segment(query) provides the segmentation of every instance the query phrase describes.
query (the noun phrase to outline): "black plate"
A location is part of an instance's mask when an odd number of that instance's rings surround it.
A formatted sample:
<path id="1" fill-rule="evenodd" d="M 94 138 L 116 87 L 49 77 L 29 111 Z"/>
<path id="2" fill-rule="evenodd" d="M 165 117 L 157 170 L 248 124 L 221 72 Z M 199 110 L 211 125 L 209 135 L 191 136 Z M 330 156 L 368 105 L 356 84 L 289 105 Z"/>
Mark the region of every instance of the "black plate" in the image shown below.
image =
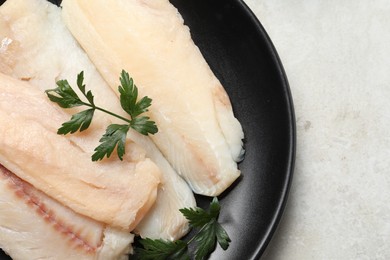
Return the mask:
<path id="1" fill-rule="evenodd" d="M 236 115 L 242 124 L 245 132 L 246 159 L 239 165 L 243 175 L 237 183 L 220 197 L 222 206 L 220 220 L 230 235 L 232 242 L 228 250 L 224 251 L 219 248 L 211 255 L 210 259 L 257 259 L 262 255 L 273 234 L 282 214 L 286 201 L 293 170 L 295 154 L 295 124 L 292 100 L 286 76 L 281 63 L 271 41 L 267 35 L 264 29 L 250 10 L 241 0 L 171 0 L 183 16 L 186 24 L 190 27 L 194 41 L 199 47 L 212 69 L 226 89 L 231 99 Z M 200 207 L 208 206 L 208 200 L 197 196 Z"/>

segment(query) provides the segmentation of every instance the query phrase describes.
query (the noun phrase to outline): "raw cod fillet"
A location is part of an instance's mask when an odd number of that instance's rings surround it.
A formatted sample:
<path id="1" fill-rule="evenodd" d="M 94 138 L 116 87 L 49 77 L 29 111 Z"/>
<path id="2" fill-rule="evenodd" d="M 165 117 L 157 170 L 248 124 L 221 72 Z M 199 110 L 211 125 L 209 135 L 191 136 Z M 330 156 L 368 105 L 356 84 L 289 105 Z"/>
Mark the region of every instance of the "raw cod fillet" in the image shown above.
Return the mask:
<path id="1" fill-rule="evenodd" d="M 130 245 L 133 241 L 133 235 L 127 232 L 121 231 L 107 227 L 103 224 L 75 213 L 34 188 L 0 165 L 0 245 L 14 260 L 37 259 L 67 260 L 72 259 L 85 260 L 89 259 L 94 260 L 128 259 L 128 255 L 131 251 Z"/>
<path id="2" fill-rule="evenodd" d="M 28 84 L 0 73 L 0 133 L 0 163 L 19 177 L 54 199 L 78 213 L 109 225 L 130 231 L 134 228 L 152 206 L 157 196 L 157 188 L 160 182 L 160 172 L 156 165 L 148 159 L 141 160 L 134 162 L 113 163 L 109 161 L 97 163 L 90 160 L 91 153 L 85 151 L 75 143 L 63 136 L 57 135 L 53 126 L 57 124 L 58 118 L 56 108 L 45 98 L 45 94 L 33 88 Z"/>
<path id="3" fill-rule="evenodd" d="M 35 88 L 42 92 L 49 88 L 53 88 L 56 80 L 61 79 L 68 79 L 70 84 L 75 86 L 77 72 L 83 70 L 87 88 L 92 90 L 95 95 L 96 103 L 125 117 L 126 115 L 120 107 L 118 98 L 97 72 L 94 66 L 72 37 L 62 21 L 60 8 L 51 4 L 44 0 L 8 0 L 0 9 L 0 38 L 4 43 L 0 55 L 0 71 L 17 78 L 26 80 Z M 157 196 L 155 203 L 134 231 L 144 237 L 170 239 L 168 240 L 178 239 L 188 232 L 188 222 L 179 211 L 180 208 L 196 207 L 196 203 L 192 191 L 188 186 L 176 173 L 151 140 L 131 130 L 127 142 L 131 143 L 132 147 L 127 147 L 127 153 L 124 159 L 136 161 L 148 156 L 160 169 L 162 174 Z M 73 142 L 87 151 L 93 151 L 105 129 L 110 123 L 119 123 L 112 118 L 97 112 L 94 118 L 89 130 L 80 134 L 66 136 Z M 79 109 L 65 110 L 59 108 L 55 115 L 59 115 L 55 125 L 46 126 L 56 131 L 59 126 L 70 118 L 70 114 L 80 111 Z M 119 73 L 116 80 L 119 82 Z M 136 150 L 133 146 L 138 146 Z"/>
<path id="4" fill-rule="evenodd" d="M 211 70 L 191 38 L 188 27 L 183 25 L 183 20 L 177 10 L 166 0 L 96 0 L 92 3 L 86 0 L 62 0 L 64 20 L 69 29 L 87 53 L 109 85 L 115 89 L 117 85 L 117 76 L 123 68 L 133 77 L 142 96 L 147 95 L 153 99 L 153 105 L 150 111 L 151 118 L 156 121 L 160 131 L 151 138 L 174 167 L 186 180 L 196 193 L 212 196 L 218 195 L 231 185 L 240 175 L 236 162 L 242 159 L 243 152 L 242 147 L 243 132 L 240 124 L 233 114 L 232 107 L 226 92 Z"/>

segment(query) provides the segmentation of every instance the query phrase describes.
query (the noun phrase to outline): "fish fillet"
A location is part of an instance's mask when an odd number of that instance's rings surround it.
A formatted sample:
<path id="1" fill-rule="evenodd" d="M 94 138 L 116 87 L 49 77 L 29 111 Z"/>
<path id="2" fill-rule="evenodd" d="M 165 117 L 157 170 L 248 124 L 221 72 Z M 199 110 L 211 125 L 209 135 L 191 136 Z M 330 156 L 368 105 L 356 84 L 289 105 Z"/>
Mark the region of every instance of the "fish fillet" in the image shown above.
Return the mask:
<path id="1" fill-rule="evenodd" d="M 63 136 L 57 135 L 54 130 L 46 128 L 56 116 L 52 105 L 45 97 L 43 93 L 29 86 L 28 84 L 0 73 L 0 133 L 0 163 L 19 177 L 76 212 L 112 226 L 128 230 L 132 230 L 154 203 L 157 193 L 157 187 L 160 182 L 160 172 L 156 165 L 148 159 L 120 164 L 107 161 L 98 163 L 91 161 L 91 153 L 87 152 Z"/>
<path id="2" fill-rule="evenodd" d="M 132 234 L 107 227 L 103 224 L 78 214 L 60 204 L 22 180 L 0 165 L 0 245 L 14 260 L 21 259 L 54 259 L 58 260 L 81 259 L 100 259 L 104 260 L 115 259 L 128 259 L 127 254 L 131 252 L 130 244 L 134 241 Z"/>
<path id="3" fill-rule="evenodd" d="M 242 144 L 243 132 L 240 124 L 233 114 L 232 107 L 227 94 L 221 84 L 212 72 L 200 52 L 191 39 L 188 27 L 183 25 L 183 20 L 177 10 L 166 0 L 96 0 L 92 3 L 86 0 L 62 0 L 64 22 L 87 53 L 109 85 L 113 88 L 117 88 L 117 75 L 123 69 L 127 70 L 138 85 L 141 96 L 147 95 L 153 99 L 153 105 L 150 111 L 151 118 L 156 121 L 160 131 L 151 138 L 174 167 L 186 180 L 196 193 L 212 196 L 218 195 L 233 183 L 240 175 L 236 162 L 243 158 Z"/>
<path id="4" fill-rule="evenodd" d="M 42 91 L 53 87 L 55 81 L 59 79 L 68 79 L 72 85 L 76 80 L 76 74 L 83 70 L 87 88 L 92 90 L 95 95 L 95 102 L 100 105 L 125 117 L 126 116 L 120 106 L 117 96 L 101 77 L 86 55 L 73 38 L 62 21 L 60 8 L 51 4 L 44 0 L 8 0 L 0 9 L 0 40 L 4 40 L 3 52 L 0 51 L 0 71 L 29 82 L 33 87 Z M 150 139 L 141 135 L 134 131 L 129 131 L 128 143 L 142 147 L 142 149 L 128 149 L 125 157 L 130 155 L 130 160 L 136 160 L 145 156 L 155 162 L 162 172 L 161 181 L 155 203 L 137 227 L 135 231 L 143 237 L 158 238 L 173 240 L 181 237 L 188 232 L 188 222 L 179 211 L 180 208 L 196 207 L 196 203 L 192 192 L 186 183 L 179 177 L 154 144 Z M 70 140 L 87 151 L 92 151 L 96 146 L 107 125 L 118 122 L 104 114 L 96 113 L 91 128 L 84 133 L 67 136 Z M 45 125 L 54 131 L 60 124 L 69 119 L 71 113 L 79 112 L 79 107 L 72 110 L 59 109 L 56 114 L 51 107 L 46 115 L 54 114 L 59 115 L 54 125 Z"/>

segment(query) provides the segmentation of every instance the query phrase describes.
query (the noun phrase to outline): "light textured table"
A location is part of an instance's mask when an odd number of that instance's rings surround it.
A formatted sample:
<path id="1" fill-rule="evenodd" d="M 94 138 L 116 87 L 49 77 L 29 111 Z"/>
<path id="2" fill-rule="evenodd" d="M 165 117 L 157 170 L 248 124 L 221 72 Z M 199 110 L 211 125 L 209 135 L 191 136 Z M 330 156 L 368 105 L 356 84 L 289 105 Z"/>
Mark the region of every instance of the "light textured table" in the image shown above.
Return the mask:
<path id="1" fill-rule="evenodd" d="M 263 258 L 265 259 L 390 259 L 390 39 L 390 0 L 384 0 L 296 0 L 292 1 L 278 0 L 246 0 L 269 34 L 281 58 L 288 76 L 294 100 L 297 124 L 297 153 L 295 174 L 285 214 Z"/>

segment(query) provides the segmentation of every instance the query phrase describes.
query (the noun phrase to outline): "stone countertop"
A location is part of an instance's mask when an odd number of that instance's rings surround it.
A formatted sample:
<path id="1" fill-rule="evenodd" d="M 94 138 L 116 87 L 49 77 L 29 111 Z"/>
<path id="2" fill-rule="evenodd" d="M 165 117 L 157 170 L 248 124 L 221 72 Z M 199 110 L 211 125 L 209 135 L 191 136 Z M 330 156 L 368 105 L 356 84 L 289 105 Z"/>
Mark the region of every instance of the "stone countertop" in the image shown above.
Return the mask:
<path id="1" fill-rule="evenodd" d="M 270 36 L 280 56 L 288 77 L 294 101 L 297 124 L 297 152 L 295 172 L 287 206 L 278 229 L 262 259 L 390 259 L 390 89 L 390 1 L 386 0 L 336 0 L 322 1 L 296 0 L 292 1 L 278 0 L 244 0 L 257 16 Z"/>

